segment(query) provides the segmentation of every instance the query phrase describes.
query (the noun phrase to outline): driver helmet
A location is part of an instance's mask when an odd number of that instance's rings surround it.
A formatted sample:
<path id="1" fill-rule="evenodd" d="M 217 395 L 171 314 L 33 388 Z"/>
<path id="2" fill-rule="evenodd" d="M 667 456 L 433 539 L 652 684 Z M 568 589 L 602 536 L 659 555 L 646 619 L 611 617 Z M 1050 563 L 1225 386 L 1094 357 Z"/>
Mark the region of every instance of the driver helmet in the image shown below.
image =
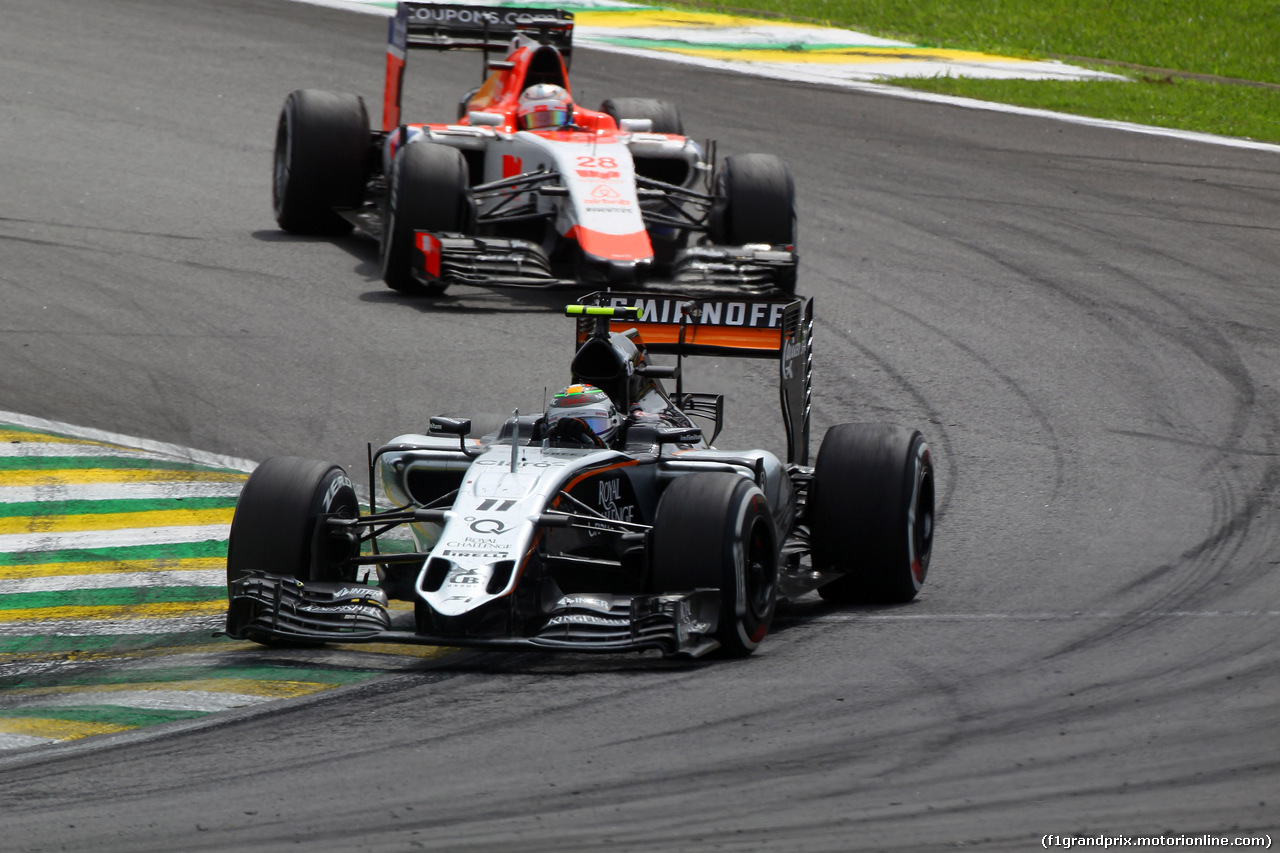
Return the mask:
<path id="1" fill-rule="evenodd" d="M 523 130 L 533 130 L 564 127 L 572 123 L 573 103 L 568 92 L 562 86 L 543 83 L 527 87 L 518 99 L 517 124 Z"/>
<path id="2" fill-rule="evenodd" d="M 607 445 L 617 435 L 623 420 L 609 396 L 599 388 L 588 384 L 574 384 L 555 395 L 546 413 L 545 419 L 547 431 L 551 431 L 559 421 L 576 418 L 581 421 Z"/>

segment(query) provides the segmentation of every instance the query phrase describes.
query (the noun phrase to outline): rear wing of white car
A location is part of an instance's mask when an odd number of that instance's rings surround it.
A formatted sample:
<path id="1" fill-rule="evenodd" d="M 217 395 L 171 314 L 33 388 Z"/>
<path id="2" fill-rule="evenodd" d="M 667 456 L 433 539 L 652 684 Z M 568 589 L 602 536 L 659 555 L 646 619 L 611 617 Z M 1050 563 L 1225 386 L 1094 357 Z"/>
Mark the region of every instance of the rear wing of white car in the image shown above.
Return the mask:
<path id="1" fill-rule="evenodd" d="M 459 5 L 447 3 L 415 2 L 398 2 L 395 16 L 390 18 L 384 91 L 383 130 L 391 130 L 399 125 L 401 94 L 407 54 L 410 49 L 447 50 L 482 50 L 485 54 L 486 74 L 489 69 L 488 55 L 490 51 L 506 52 L 514 36 L 521 32 L 534 33 L 539 42 L 555 46 L 564 56 L 567 65 L 572 49 L 573 13 L 558 9 L 538 9 Z"/>
<path id="2" fill-rule="evenodd" d="M 607 321 L 609 331 L 624 333 L 634 328 L 649 354 L 704 355 L 774 359 L 778 362 L 780 401 L 788 448 L 788 462 L 808 465 L 811 396 L 813 299 L 797 297 L 694 297 L 609 291 L 594 293 L 582 298 L 571 313 L 577 316 L 577 346 L 584 344 L 601 321 Z"/>

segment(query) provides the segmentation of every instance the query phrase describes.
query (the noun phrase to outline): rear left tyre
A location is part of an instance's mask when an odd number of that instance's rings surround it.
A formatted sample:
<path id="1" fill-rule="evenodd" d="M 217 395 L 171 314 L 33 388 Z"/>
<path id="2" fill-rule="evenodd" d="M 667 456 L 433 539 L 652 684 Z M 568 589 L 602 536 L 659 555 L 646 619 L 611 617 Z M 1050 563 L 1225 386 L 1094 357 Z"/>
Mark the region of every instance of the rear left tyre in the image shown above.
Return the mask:
<path id="1" fill-rule="evenodd" d="M 738 246 L 753 243 L 794 246 L 796 241 L 796 225 L 794 180 L 787 164 L 777 156 L 765 154 L 743 154 L 726 157 L 716 171 L 713 182 L 715 201 L 711 210 L 708 234 L 713 242 L 721 245 Z M 776 283 L 784 293 L 795 293 L 796 282 L 794 267 Z"/>
<path id="2" fill-rule="evenodd" d="M 886 424 L 840 424 L 829 429 L 819 450 L 806 511 L 811 536 L 813 568 L 846 573 L 841 578 L 818 589 L 823 599 L 842 604 L 904 603 L 915 598 L 925 581 L 933 547 L 935 490 L 933 463 L 928 445 L 918 431 Z"/>
<path id="3" fill-rule="evenodd" d="M 716 639 L 720 642 L 719 655 L 726 657 L 744 657 L 755 651 L 771 625 L 776 605 L 779 570 L 779 542 L 764 493 L 749 479 L 729 472 L 682 475 L 667 487 L 657 506 L 648 589 L 655 593 L 684 592 L 702 588 L 719 588 L 721 601 Z"/>
<path id="4" fill-rule="evenodd" d="M 299 235 L 338 235 L 350 232 L 352 224 L 335 212 L 333 208 L 357 208 L 362 204 L 366 178 L 365 167 L 370 139 L 369 123 L 363 99 L 352 94 L 303 89 L 289 93 L 278 120 L 273 161 L 273 207 L 277 222 L 283 230 Z"/>
<path id="5" fill-rule="evenodd" d="M 419 230 L 438 232 L 467 232 L 472 219 L 468 166 L 461 152 L 455 148 L 428 142 L 415 142 L 402 147 L 393 160 L 388 181 L 388 198 L 383 217 L 380 250 L 380 267 L 384 282 L 393 289 L 410 295 L 439 295 L 448 285 L 437 281 L 421 281 L 412 270 L 415 254 L 415 232 Z"/>

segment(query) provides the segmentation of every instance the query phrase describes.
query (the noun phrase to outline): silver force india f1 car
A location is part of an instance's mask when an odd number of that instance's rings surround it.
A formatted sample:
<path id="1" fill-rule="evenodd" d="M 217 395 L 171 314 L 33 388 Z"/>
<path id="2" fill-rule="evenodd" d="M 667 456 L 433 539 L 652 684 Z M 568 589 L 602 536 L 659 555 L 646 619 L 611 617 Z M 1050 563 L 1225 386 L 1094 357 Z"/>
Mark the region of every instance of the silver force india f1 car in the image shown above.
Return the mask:
<path id="1" fill-rule="evenodd" d="M 369 494 L 391 505 L 360 507 L 354 483 L 339 465 L 293 457 L 268 458 L 249 478 L 237 503 L 229 540 L 227 635 L 262 642 L 389 642 L 478 647 L 604 651 L 657 649 L 667 655 L 749 655 L 767 634 L 777 602 L 814 590 L 833 602 L 904 602 L 916 597 L 929 567 L 934 523 L 934 469 L 928 446 L 918 431 L 880 424 L 841 424 L 827 431 L 814 466 L 808 465 L 812 300 L 769 298 L 700 299 L 599 292 L 566 309 L 579 323 L 569 385 L 542 413 L 496 417 L 491 425 L 459 416 L 432 416 L 427 435 L 403 434 L 369 454 Z M 786 461 L 765 450 L 726 450 L 712 446 L 723 425 L 723 395 L 684 391 L 684 357 L 703 354 L 756 357 L 777 361 L 787 445 Z M 406 526 L 412 533 L 412 552 L 388 548 L 387 533 Z M 675 365 L 654 364 L 653 354 L 674 354 Z"/>
<path id="2" fill-rule="evenodd" d="M 529 287 L 662 281 L 683 291 L 704 284 L 746 292 L 794 292 L 796 280 L 794 185 L 789 169 L 781 159 L 767 154 L 734 155 L 716 164 L 713 144 L 702 146 L 684 136 L 682 120 L 673 103 L 645 98 L 612 98 L 595 111 L 573 102 L 568 78 L 574 17 L 569 12 L 402 2 L 390 24 L 381 130 L 371 131 L 363 99 L 353 94 L 298 89 L 287 97 L 277 127 L 272 201 L 280 228 L 298 234 L 342 234 L 355 228 L 379 240 L 381 275 L 389 286 L 405 293 L 438 294 L 450 285 Z M 483 51 L 487 79 L 462 99 L 455 123 L 402 123 L 400 109 L 406 55 L 416 49 Z"/>

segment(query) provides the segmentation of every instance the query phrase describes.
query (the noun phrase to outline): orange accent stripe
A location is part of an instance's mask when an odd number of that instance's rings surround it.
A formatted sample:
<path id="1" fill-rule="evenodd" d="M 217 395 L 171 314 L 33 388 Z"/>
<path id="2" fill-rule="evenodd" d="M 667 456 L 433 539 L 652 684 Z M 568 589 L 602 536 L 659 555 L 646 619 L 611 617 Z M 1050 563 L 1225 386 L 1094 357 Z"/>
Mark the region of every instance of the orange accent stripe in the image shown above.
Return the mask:
<path id="1" fill-rule="evenodd" d="M 646 231 L 641 231 L 623 235 L 607 234 L 575 225 L 566 236 L 577 241 L 585 254 L 608 260 L 647 260 L 653 258 L 653 250 Z"/>
<path id="2" fill-rule="evenodd" d="M 584 479 L 588 477 L 603 473 L 614 469 L 638 465 L 638 460 L 626 460 L 586 471 L 571 480 L 561 491 L 569 491 Z M 558 495 L 556 499 L 552 504 L 553 507 L 558 505 L 560 499 Z"/>
<path id="3" fill-rule="evenodd" d="M 777 351 L 782 347 L 782 329 L 691 325 L 686 328 L 685 343 L 691 345 L 720 347 L 738 349 Z M 680 324 L 642 323 L 634 321 L 610 321 L 610 331 L 623 332 L 631 328 L 639 328 L 642 340 L 647 344 L 677 344 L 680 339 Z"/>

